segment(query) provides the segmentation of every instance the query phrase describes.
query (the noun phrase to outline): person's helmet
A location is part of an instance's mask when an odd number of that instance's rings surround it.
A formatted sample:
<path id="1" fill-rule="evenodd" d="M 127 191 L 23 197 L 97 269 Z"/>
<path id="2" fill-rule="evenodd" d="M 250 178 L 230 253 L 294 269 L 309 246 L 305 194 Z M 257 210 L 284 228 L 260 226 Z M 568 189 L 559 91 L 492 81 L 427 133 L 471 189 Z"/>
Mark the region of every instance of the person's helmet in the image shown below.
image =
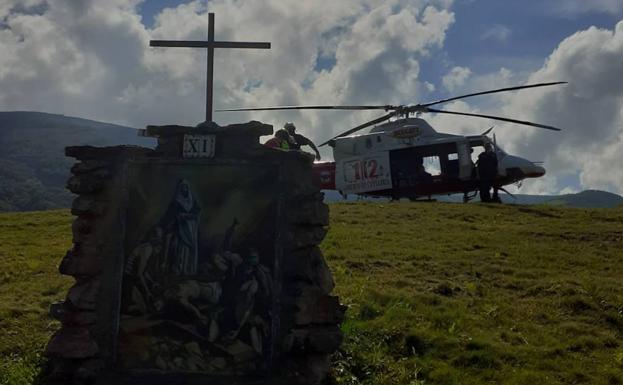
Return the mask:
<path id="1" fill-rule="evenodd" d="M 280 129 L 276 131 L 274 135 L 275 137 L 282 140 L 289 141 L 289 134 L 286 130 L 282 129 Z"/>
<path id="2" fill-rule="evenodd" d="M 294 132 L 296 128 L 294 124 L 295 123 L 290 122 L 286 122 L 284 125 L 284 129 L 286 129 L 289 133 L 293 133 Z"/>

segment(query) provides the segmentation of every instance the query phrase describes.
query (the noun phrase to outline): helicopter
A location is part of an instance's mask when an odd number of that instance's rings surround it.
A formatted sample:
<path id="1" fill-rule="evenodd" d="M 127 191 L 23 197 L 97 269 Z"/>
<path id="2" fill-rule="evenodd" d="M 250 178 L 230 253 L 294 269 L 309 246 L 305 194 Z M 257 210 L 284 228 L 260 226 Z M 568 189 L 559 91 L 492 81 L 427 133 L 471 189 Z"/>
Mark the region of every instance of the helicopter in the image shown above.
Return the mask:
<path id="1" fill-rule="evenodd" d="M 478 135 L 459 135 L 439 132 L 420 116 L 426 113 L 450 114 L 490 119 L 556 131 L 561 129 L 552 126 L 498 116 L 435 109 L 431 106 L 480 95 L 564 84 L 568 82 L 549 82 L 483 91 L 415 105 L 378 105 L 330 106 L 326 105 L 223 109 L 217 111 L 313 110 L 384 110 L 387 114 L 343 132 L 319 145 L 330 145 L 333 149 L 334 162 L 316 162 L 313 166 L 315 177 L 321 189 L 338 191 L 344 196 L 351 194 L 372 197 L 385 197 L 395 200 L 406 198 L 410 200 L 429 199 L 434 195 L 463 193 L 463 202 L 468 202 L 476 197 L 482 182 L 478 175 L 477 154 L 490 144 L 495 152 L 498 160 L 497 176 L 493 182 L 493 188 L 511 194 L 503 187 L 512 184 L 520 185 L 524 179 L 541 177 L 547 173 L 541 162 L 535 162 L 507 153 L 498 145 L 494 134 L 490 137 L 493 127 Z M 367 134 L 355 135 L 358 131 L 374 126 Z"/>

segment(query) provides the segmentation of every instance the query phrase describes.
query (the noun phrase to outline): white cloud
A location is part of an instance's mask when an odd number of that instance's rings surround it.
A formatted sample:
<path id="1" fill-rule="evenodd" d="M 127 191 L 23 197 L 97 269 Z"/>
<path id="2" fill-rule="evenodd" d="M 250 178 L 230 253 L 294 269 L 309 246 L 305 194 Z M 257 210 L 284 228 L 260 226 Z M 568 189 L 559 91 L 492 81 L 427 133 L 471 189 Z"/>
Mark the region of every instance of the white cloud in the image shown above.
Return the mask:
<path id="1" fill-rule="evenodd" d="M 562 41 L 546 61 L 542 68 L 528 77 L 526 83 L 563 80 L 569 81 L 569 85 L 524 91 L 503 97 L 502 115 L 553 125 L 565 129 L 558 133 L 518 126 L 505 125 L 497 131 L 508 150 L 534 160 L 544 160 L 549 175 L 556 175 L 560 181 L 564 175 L 578 175 L 583 188 L 599 188 L 623 193 L 623 169 L 618 166 L 623 148 L 623 53 L 623 22 L 619 22 L 613 30 L 591 28 L 576 33 Z M 559 190 L 567 186 L 557 185 Z"/>
<path id="2" fill-rule="evenodd" d="M 560 194 L 574 194 L 579 192 L 580 191 L 576 188 L 570 187 L 564 187 L 560 192 Z"/>
<path id="3" fill-rule="evenodd" d="M 5 20 L 7 16 L 14 12 L 27 13 L 37 13 L 39 9 L 45 2 L 45 0 L 3 0 L 0 3 L 0 23 Z"/>
<path id="4" fill-rule="evenodd" d="M 512 186 L 507 187 L 508 191 L 514 194 L 516 193 L 538 195 L 557 195 L 562 193 L 560 190 L 558 178 L 554 175 L 549 174 L 544 176 L 537 179 L 526 180 L 522 182 L 522 186 L 519 188 Z"/>
<path id="5" fill-rule="evenodd" d="M 599 188 L 623 194 L 623 167 L 619 167 L 623 150 L 623 46 L 623 20 L 612 30 L 592 28 L 578 32 L 563 40 L 545 61 L 541 68 L 533 73 L 516 73 L 504 68 L 492 73 L 474 74 L 465 81 L 462 87 L 465 91 L 478 91 L 514 85 L 564 80 L 569 81 L 568 85 L 550 87 L 498 94 L 463 100 L 442 106 L 445 110 L 483 113 L 532 121 L 564 128 L 560 133 L 495 121 L 442 115 L 428 117 L 431 124 L 440 130 L 466 134 L 476 134 L 495 124 L 498 141 L 507 152 L 535 161 L 544 161 L 548 173 L 543 178 L 526 180 L 520 190 L 510 189 L 514 192 L 551 194 L 578 189 Z M 579 180 L 580 186 L 569 186 L 570 181 Z"/>
<path id="6" fill-rule="evenodd" d="M 87 1 L 49 0 L 44 10 L 36 14 L 22 12 L 13 6 L 4 7 L 6 28 L 0 31 L 0 110 L 38 110 L 91 118 L 141 127 L 147 124 L 198 124 L 204 115 L 205 81 L 205 51 L 194 49 L 172 48 L 148 48 L 149 39 L 206 39 L 208 11 L 216 13 L 216 35 L 218 40 L 271 41 L 272 50 L 217 50 L 215 56 L 215 107 L 297 104 L 407 103 L 418 99 L 418 90 L 426 87 L 419 80 L 419 58 L 442 47 L 447 30 L 454 20 L 450 0 L 361 0 L 285 2 L 278 0 L 262 0 L 244 2 L 224 0 L 190 2 L 165 10 L 156 16 L 153 28 L 149 30 L 142 24 L 137 10 L 138 0 Z M 250 114 L 216 114 L 215 119 L 222 124 L 257 119 L 280 126 L 284 120 L 294 120 L 304 133 L 319 141 L 365 120 L 374 114 L 341 112 L 326 114 L 322 112 L 265 112 Z M 335 58 L 335 65 L 320 71 L 314 70 L 319 56 Z"/>
<path id="7" fill-rule="evenodd" d="M 469 68 L 458 66 L 454 66 L 442 79 L 442 83 L 448 91 L 453 92 L 462 87 L 465 83 L 472 73 Z"/>
<path id="8" fill-rule="evenodd" d="M 486 40 L 492 40 L 502 42 L 506 42 L 511 34 L 511 29 L 505 25 L 496 24 L 489 28 L 481 35 L 481 39 Z"/>
<path id="9" fill-rule="evenodd" d="M 207 33 L 207 10 L 205 1 L 195 1 L 166 10 L 156 17 L 153 29 L 145 28 L 138 13 L 139 0 L 30 0 L 26 1 L 6 0 L 0 2 L 0 110 L 36 110 L 67 114 L 140 127 L 149 124 L 197 124 L 204 115 L 205 81 L 205 51 L 189 49 L 149 49 L 149 39 L 204 39 Z M 216 50 L 215 107 L 236 107 L 293 104 L 407 104 L 421 99 L 419 91 L 428 92 L 435 88 L 420 79 L 420 58 L 443 48 L 446 33 L 454 21 L 450 0 L 361 0 L 284 2 L 280 0 L 259 0 L 251 1 L 215 0 L 207 3 L 210 12 L 216 12 L 216 32 L 218 40 L 271 41 L 272 50 Z M 502 69 L 490 74 L 472 74 L 468 67 L 454 67 L 441 82 L 446 89 L 454 91 L 469 87 L 477 90 L 523 82 L 570 80 L 569 87 L 495 96 L 491 105 L 479 104 L 479 110 L 462 101 L 443 108 L 467 112 L 473 110 L 531 120 L 566 128 L 559 134 L 482 120 L 444 116 L 430 116 L 432 123 L 444 131 L 478 133 L 495 123 L 499 141 L 510 151 L 530 159 L 546 161 L 548 176 L 537 182 L 542 192 L 566 187 L 558 185 L 565 175 L 579 175 L 583 186 L 623 192 L 623 169 L 613 167 L 623 152 L 623 76 L 623 22 L 615 30 L 589 29 L 575 34 L 562 41 L 540 70 L 529 76 Z M 290 119 L 312 138 L 319 141 L 383 113 L 264 112 L 214 115 L 220 124 L 258 119 L 278 126 Z M 334 58 L 334 65 L 319 71 L 315 66 L 319 56 Z"/>
<path id="10" fill-rule="evenodd" d="M 549 4 L 549 11 L 554 14 L 566 16 L 575 16 L 587 13 L 602 13 L 611 14 L 617 16 L 621 15 L 623 12 L 623 2 L 620 0 L 555 0 Z"/>
<path id="11" fill-rule="evenodd" d="M 623 20 L 612 30 L 592 28 L 577 32 L 562 41 L 546 60 L 540 69 L 532 73 L 516 73 L 504 68 L 492 73 L 474 74 L 465 81 L 462 88 L 469 91 L 477 91 L 514 85 L 566 80 L 568 85 L 504 93 L 464 100 L 443 106 L 446 110 L 484 113 L 532 121 L 564 128 L 559 133 L 489 120 L 484 120 L 442 115 L 430 117 L 431 125 L 443 130 L 465 134 L 477 133 L 494 124 L 499 142 L 506 151 L 534 161 L 544 161 L 548 173 L 543 178 L 525 181 L 521 190 L 510 189 L 514 192 L 552 194 L 570 190 L 596 188 L 623 193 L 623 168 L 619 166 L 623 149 L 623 45 Z M 568 186 L 569 181 L 578 179 L 580 186 Z"/>

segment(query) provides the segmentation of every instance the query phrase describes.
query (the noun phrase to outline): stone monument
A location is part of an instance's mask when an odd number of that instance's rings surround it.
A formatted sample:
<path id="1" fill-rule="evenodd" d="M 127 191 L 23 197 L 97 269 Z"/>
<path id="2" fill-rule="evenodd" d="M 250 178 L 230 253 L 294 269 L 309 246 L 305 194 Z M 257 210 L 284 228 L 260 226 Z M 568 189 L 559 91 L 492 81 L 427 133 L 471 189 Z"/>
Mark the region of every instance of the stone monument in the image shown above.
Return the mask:
<path id="1" fill-rule="evenodd" d="M 222 127 L 211 121 L 195 126 L 148 126 L 143 134 L 159 139 L 155 149 L 130 146 L 102 147 L 67 147 L 66 155 L 77 159 L 66 187 L 78 196 L 73 203 L 73 245 L 59 265 L 60 273 L 76 279 L 65 300 L 52 306 L 51 313 L 61 324 L 44 351 L 48 359 L 45 383 L 145 384 L 318 384 L 329 374 L 329 355 L 339 347 L 342 337 L 339 327 L 345 312 L 337 297 L 329 295 L 335 285 L 318 245 L 326 234 L 329 213 L 312 173 L 313 156 L 297 151 L 284 151 L 263 147 L 258 137 L 273 133 L 272 126 L 253 121 Z"/>

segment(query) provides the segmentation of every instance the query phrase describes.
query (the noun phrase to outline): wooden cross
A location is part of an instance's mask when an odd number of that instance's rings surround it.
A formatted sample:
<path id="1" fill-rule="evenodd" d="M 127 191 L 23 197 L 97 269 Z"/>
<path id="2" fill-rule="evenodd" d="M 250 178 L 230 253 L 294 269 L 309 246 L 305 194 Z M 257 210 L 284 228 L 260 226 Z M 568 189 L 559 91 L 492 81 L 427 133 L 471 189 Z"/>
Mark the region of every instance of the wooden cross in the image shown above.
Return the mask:
<path id="1" fill-rule="evenodd" d="M 206 109 L 206 122 L 212 122 L 213 95 L 213 74 L 214 48 L 243 48 L 270 49 L 272 45 L 268 42 L 238 42 L 214 41 L 214 13 L 209 13 L 208 36 L 208 41 L 202 41 L 168 40 L 150 40 L 150 47 L 177 47 L 200 48 L 207 48 L 208 52 L 207 69 Z"/>

